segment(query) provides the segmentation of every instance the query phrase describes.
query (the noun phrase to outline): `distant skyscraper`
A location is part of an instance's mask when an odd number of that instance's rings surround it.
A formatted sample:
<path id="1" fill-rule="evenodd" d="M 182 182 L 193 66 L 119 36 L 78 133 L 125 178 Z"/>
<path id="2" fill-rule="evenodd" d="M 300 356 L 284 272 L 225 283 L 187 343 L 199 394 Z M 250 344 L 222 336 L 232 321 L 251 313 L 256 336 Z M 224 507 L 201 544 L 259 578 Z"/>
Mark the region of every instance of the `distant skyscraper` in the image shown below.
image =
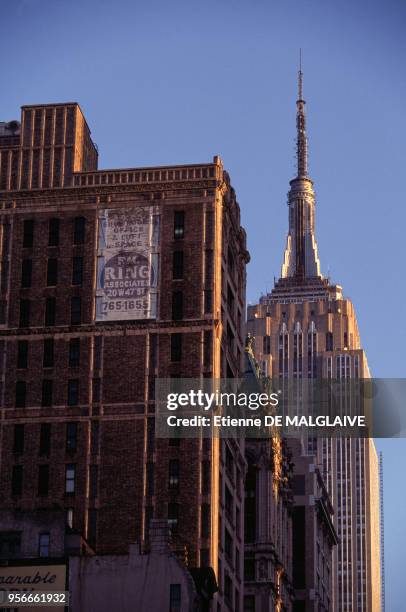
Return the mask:
<path id="1" fill-rule="evenodd" d="M 302 73 L 300 69 L 297 108 L 297 175 L 291 182 L 288 196 L 289 228 L 281 275 L 271 293 L 262 297 L 259 304 L 248 308 L 248 329 L 255 337 L 255 354 L 264 371 L 275 376 L 292 379 L 311 378 L 369 378 L 369 371 L 365 354 L 361 346 L 354 308 L 350 300 L 343 298 L 341 286 L 330 284 L 329 278 L 322 277 L 315 236 L 315 197 L 312 180 L 308 176 L 307 140 L 305 127 L 305 103 L 302 92 Z M 373 441 L 368 439 L 330 439 L 319 442 L 311 439 L 305 451 L 310 455 L 315 455 L 335 509 L 334 524 L 340 541 L 335 549 L 331 571 L 333 596 L 332 607 L 327 607 L 324 591 L 328 589 L 327 578 L 316 568 L 318 579 L 313 598 L 319 601 L 320 607 L 311 609 L 332 609 L 336 612 L 374 612 L 380 610 L 379 482 L 377 457 Z"/>

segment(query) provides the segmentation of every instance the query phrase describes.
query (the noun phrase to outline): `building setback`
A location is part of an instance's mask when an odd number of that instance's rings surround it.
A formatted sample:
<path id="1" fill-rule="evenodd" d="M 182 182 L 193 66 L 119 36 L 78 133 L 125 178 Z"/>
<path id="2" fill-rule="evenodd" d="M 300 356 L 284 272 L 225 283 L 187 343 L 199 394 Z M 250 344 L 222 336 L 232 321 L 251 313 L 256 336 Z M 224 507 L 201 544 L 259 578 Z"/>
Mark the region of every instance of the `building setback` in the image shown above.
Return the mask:
<path id="1" fill-rule="evenodd" d="M 171 527 L 173 545 L 190 568 L 213 567 L 218 584 L 217 609 L 242 610 L 244 472 L 246 468 L 243 440 L 155 439 L 154 410 L 155 378 L 239 376 L 243 369 L 245 293 L 245 267 L 249 257 L 235 193 L 219 156 L 207 164 L 145 168 L 97 170 L 97 151 L 78 104 L 23 106 L 21 122 L 0 123 L 1 282 L 0 287 L 0 376 L 1 380 L 0 499 L 2 541 L 6 541 L 15 522 L 9 514 L 61 508 L 71 529 L 79 534 L 98 555 L 127 554 L 129 545 L 137 540 L 148 551 L 148 526 L 151 519 L 166 519 Z M 18 551 L 19 532 L 13 531 L 14 551 Z"/>
<path id="2" fill-rule="evenodd" d="M 312 181 L 308 176 L 307 138 L 305 128 L 305 104 L 302 93 L 302 74 L 300 70 L 297 108 L 297 176 L 291 182 L 288 196 L 289 228 L 280 279 L 276 282 L 272 292 L 261 297 L 259 304 L 248 307 L 247 329 L 255 338 L 255 355 L 263 370 L 276 378 L 295 380 L 304 378 L 345 379 L 370 378 L 366 355 L 362 349 L 353 303 L 342 296 L 342 288 L 321 275 L 315 235 L 315 198 Z M 336 612 L 377 612 L 380 608 L 380 568 L 378 464 L 373 439 L 319 439 L 309 438 L 303 446 L 303 453 L 316 457 L 318 467 L 334 508 L 333 522 L 340 542 L 334 549 L 332 564 L 332 609 Z M 321 580 L 312 595 L 317 602 L 324 602 L 323 589 L 328 588 Z M 315 580 L 317 586 L 317 568 L 314 564 Z"/>

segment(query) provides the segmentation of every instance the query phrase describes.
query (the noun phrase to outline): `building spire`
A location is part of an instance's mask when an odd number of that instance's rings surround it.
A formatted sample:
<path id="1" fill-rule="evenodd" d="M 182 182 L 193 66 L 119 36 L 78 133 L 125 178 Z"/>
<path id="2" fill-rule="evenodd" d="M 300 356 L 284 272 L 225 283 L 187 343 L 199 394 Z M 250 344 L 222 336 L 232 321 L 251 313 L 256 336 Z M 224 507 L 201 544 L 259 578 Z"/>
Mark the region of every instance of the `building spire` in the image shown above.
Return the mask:
<path id="1" fill-rule="evenodd" d="M 315 223 L 315 197 L 312 180 L 308 177 L 308 150 L 305 120 L 305 102 L 303 98 L 303 86 L 302 55 L 300 49 L 298 77 L 298 91 L 296 124 L 297 130 L 297 175 L 290 183 L 290 190 L 288 194 L 289 218 L 289 229 L 282 267 L 281 278 L 290 278 L 302 283 L 307 279 L 322 278 L 317 250 L 317 246 L 314 227 Z"/>
<path id="2" fill-rule="evenodd" d="M 297 107 L 297 116 L 296 120 L 297 132 L 297 178 L 305 178 L 308 174 L 308 161 L 307 157 L 308 155 L 307 151 L 308 147 L 307 142 L 305 116 L 305 102 L 303 98 L 303 83 L 302 60 L 302 54 L 300 48 L 298 79 L 298 99 L 296 103 Z"/>

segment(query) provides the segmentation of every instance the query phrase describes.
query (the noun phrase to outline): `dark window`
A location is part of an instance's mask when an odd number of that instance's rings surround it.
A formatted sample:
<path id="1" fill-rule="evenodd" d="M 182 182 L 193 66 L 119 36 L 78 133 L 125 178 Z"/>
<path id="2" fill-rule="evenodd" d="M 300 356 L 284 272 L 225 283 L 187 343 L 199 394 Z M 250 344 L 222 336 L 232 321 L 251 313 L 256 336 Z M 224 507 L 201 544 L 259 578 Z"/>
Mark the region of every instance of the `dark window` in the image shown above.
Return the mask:
<path id="1" fill-rule="evenodd" d="M 183 251 L 174 251 L 173 254 L 173 279 L 177 280 L 183 278 L 184 264 L 184 255 Z"/>
<path id="2" fill-rule="evenodd" d="M 74 464 L 67 464 L 65 468 L 65 492 L 68 493 L 74 493 L 75 491 L 76 467 Z"/>
<path id="3" fill-rule="evenodd" d="M 168 524 L 172 532 L 172 533 L 176 533 L 178 529 L 179 513 L 179 505 L 180 504 L 171 502 L 172 503 L 168 503 Z"/>
<path id="4" fill-rule="evenodd" d="M 77 296 L 75 296 L 71 298 L 71 324 L 73 325 L 77 325 L 81 324 L 81 298 Z"/>
<path id="5" fill-rule="evenodd" d="M 230 533 L 227 528 L 225 528 L 225 532 L 224 547 L 226 556 L 231 563 L 232 565 L 233 546 L 233 542 L 232 537 Z"/>
<path id="6" fill-rule="evenodd" d="M 19 327 L 29 327 L 30 323 L 30 300 L 26 299 L 21 299 L 20 302 L 20 308 Z"/>
<path id="7" fill-rule="evenodd" d="M 100 401 L 101 379 L 99 378 L 93 378 L 92 383 L 92 401 L 95 403 L 99 403 Z"/>
<path id="8" fill-rule="evenodd" d="M 24 452 L 24 425 L 22 424 L 16 424 L 14 427 L 14 435 L 13 448 L 13 452 L 17 454 L 20 454 Z"/>
<path id="9" fill-rule="evenodd" d="M 269 355 L 271 352 L 271 339 L 269 335 L 267 335 L 263 337 L 263 353 L 267 355 Z"/>
<path id="10" fill-rule="evenodd" d="M 326 335 L 326 351 L 332 351 L 333 349 L 333 333 L 331 332 L 327 332 Z"/>
<path id="11" fill-rule="evenodd" d="M 154 466 L 153 462 L 147 462 L 146 465 L 146 493 L 149 497 L 154 495 Z"/>
<path id="12" fill-rule="evenodd" d="M 72 379 L 68 380 L 68 395 L 67 402 L 69 406 L 74 406 L 78 404 L 79 400 L 79 380 L 77 379 Z"/>
<path id="13" fill-rule="evenodd" d="M 183 317 L 183 292 L 181 291 L 174 291 L 172 295 L 172 319 L 175 320 L 181 320 Z"/>
<path id="14" fill-rule="evenodd" d="M 55 325 L 56 317 L 56 298 L 54 297 L 48 297 L 50 298 L 46 298 L 45 309 L 45 326 L 51 326 Z"/>
<path id="15" fill-rule="evenodd" d="M 253 595 L 245 595 L 244 598 L 244 612 L 255 612 L 255 596 Z"/>
<path id="16" fill-rule="evenodd" d="M 169 461 L 169 488 L 172 489 L 178 489 L 179 487 L 179 480 L 180 464 L 178 459 L 174 459 Z"/>
<path id="17" fill-rule="evenodd" d="M 169 612 L 180 612 L 181 608 L 181 584 L 170 584 L 170 591 Z"/>
<path id="18" fill-rule="evenodd" d="M 89 496 L 91 499 L 95 499 L 98 495 L 98 478 L 99 468 L 97 464 L 94 464 L 89 466 Z"/>
<path id="19" fill-rule="evenodd" d="M 3 559 L 17 558 L 20 556 L 21 546 L 21 532 L 9 531 L 0 532 L 0 558 Z"/>
<path id="20" fill-rule="evenodd" d="M 71 338 L 69 344 L 69 367 L 78 367 L 80 364 L 80 338 Z"/>
<path id="21" fill-rule="evenodd" d="M 83 258 L 81 257 L 74 257 L 72 263 L 72 285 L 82 285 L 83 277 Z"/>
<path id="22" fill-rule="evenodd" d="M 40 429 L 40 437 L 39 450 L 39 454 L 42 455 L 48 456 L 50 452 L 51 438 L 51 423 L 42 423 Z"/>
<path id="23" fill-rule="evenodd" d="M 200 549 L 200 567 L 209 567 L 210 559 L 210 553 L 209 549 Z"/>
<path id="24" fill-rule="evenodd" d="M 57 284 L 58 270 L 58 260 L 55 258 L 49 258 L 47 264 L 47 286 L 56 286 Z"/>
<path id="25" fill-rule="evenodd" d="M 17 382 L 16 380 L 15 393 L 15 407 L 18 408 L 24 408 L 26 404 L 26 382 L 24 381 L 18 380 Z"/>
<path id="26" fill-rule="evenodd" d="M 26 340 L 20 340 L 19 342 L 18 340 L 17 362 L 17 368 L 24 369 L 28 367 L 28 341 Z"/>
<path id="27" fill-rule="evenodd" d="M 204 538 L 209 538 L 210 536 L 210 505 L 206 503 L 203 503 L 201 507 L 201 537 Z"/>
<path id="28" fill-rule="evenodd" d="M 38 553 L 39 557 L 49 557 L 50 539 L 50 534 L 48 533 L 43 533 L 39 535 L 38 542 Z"/>
<path id="29" fill-rule="evenodd" d="M 228 573 L 226 572 L 225 571 L 224 580 L 224 596 L 226 603 L 230 606 L 228 607 L 232 607 L 232 582 L 230 577 Z"/>
<path id="30" fill-rule="evenodd" d="M 74 240 L 73 240 L 75 245 L 83 244 L 85 241 L 85 233 L 86 219 L 83 217 L 76 217 L 74 220 Z"/>
<path id="31" fill-rule="evenodd" d="M 210 289 L 205 289 L 204 292 L 204 311 L 207 315 L 208 314 L 212 312 L 212 290 Z"/>
<path id="32" fill-rule="evenodd" d="M 175 239 L 184 238 L 185 219 L 185 215 L 184 211 L 175 211 L 174 214 L 174 237 Z"/>
<path id="33" fill-rule="evenodd" d="M 173 362 L 177 362 L 181 361 L 182 357 L 182 334 L 178 333 L 174 333 L 176 334 L 171 334 L 171 361 Z"/>
<path id="34" fill-rule="evenodd" d="M 14 465 L 12 469 L 12 480 L 11 487 L 13 496 L 21 496 L 22 492 L 23 484 L 23 466 L 19 465 Z"/>
<path id="35" fill-rule="evenodd" d="M 76 451 L 77 445 L 77 423 L 75 422 L 69 422 L 66 426 L 66 450 L 72 452 L 72 451 Z"/>
<path id="36" fill-rule="evenodd" d="M 43 367 L 45 368 L 49 368 L 54 366 L 54 339 L 52 338 L 46 338 L 48 339 L 44 339 L 43 346 Z"/>
<path id="37" fill-rule="evenodd" d="M 21 282 L 21 287 L 23 288 L 27 288 L 31 287 L 32 283 L 32 260 L 30 259 L 25 259 L 22 261 Z"/>
<path id="38" fill-rule="evenodd" d="M 254 581 L 255 579 L 255 562 L 254 558 L 250 557 L 245 557 L 244 562 L 244 580 L 249 581 Z"/>
<path id="39" fill-rule="evenodd" d="M 59 243 L 59 236 L 60 220 L 57 218 L 51 218 L 49 221 L 49 232 L 48 245 L 51 246 L 57 246 Z"/>
<path id="40" fill-rule="evenodd" d="M 305 476 L 303 475 L 293 475 L 292 478 L 292 490 L 294 494 L 299 495 L 305 495 Z"/>
<path id="41" fill-rule="evenodd" d="M 211 466 L 210 461 L 206 460 L 205 459 L 202 463 L 202 494 L 205 495 L 210 493 L 211 481 Z"/>
<path id="42" fill-rule="evenodd" d="M 44 379 L 42 383 L 42 400 L 41 405 L 45 407 L 46 406 L 51 406 L 53 402 L 53 381 L 49 379 Z"/>
<path id="43" fill-rule="evenodd" d="M 49 465 L 40 465 L 38 468 L 38 496 L 47 496 L 49 489 Z"/>
<path id="44" fill-rule="evenodd" d="M 30 219 L 31 220 L 26 220 L 24 221 L 23 232 L 23 247 L 27 248 L 31 248 L 33 246 L 34 228 L 34 221 Z"/>

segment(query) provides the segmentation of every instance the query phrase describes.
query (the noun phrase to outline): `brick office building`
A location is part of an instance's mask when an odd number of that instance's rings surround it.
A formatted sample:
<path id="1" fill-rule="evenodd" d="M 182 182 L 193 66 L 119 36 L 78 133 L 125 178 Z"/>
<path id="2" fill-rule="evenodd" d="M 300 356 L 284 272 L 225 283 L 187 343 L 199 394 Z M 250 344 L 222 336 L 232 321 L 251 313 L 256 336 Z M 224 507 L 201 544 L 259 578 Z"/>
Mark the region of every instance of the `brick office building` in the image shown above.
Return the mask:
<path id="1" fill-rule="evenodd" d="M 59 507 L 73 530 L 79 532 L 98 554 L 127 553 L 129 543 L 138 540 L 146 546 L 149 519 L 168 518 L 176 548 L 183 548 L 189 567 L 212 566 L 219 584 L 218 604 L 237 610 L 242 599 L 244 448 L 232 441 L 154 439 L 154 378 L 238 376 L 242 368 L 245 300 L 245 266 L 249 258 L 234 190 L 218 156 L 209 164 L 117 170 L 97 170 L 97 151 L 78 104 L 23 106 L 21 122 L 0 123 L 1 284 L 0 309 L 1 398 L 1 509 L 16 512 Z M 20 534 L 2 521 L 0 538 L 18 555 Z"/>

